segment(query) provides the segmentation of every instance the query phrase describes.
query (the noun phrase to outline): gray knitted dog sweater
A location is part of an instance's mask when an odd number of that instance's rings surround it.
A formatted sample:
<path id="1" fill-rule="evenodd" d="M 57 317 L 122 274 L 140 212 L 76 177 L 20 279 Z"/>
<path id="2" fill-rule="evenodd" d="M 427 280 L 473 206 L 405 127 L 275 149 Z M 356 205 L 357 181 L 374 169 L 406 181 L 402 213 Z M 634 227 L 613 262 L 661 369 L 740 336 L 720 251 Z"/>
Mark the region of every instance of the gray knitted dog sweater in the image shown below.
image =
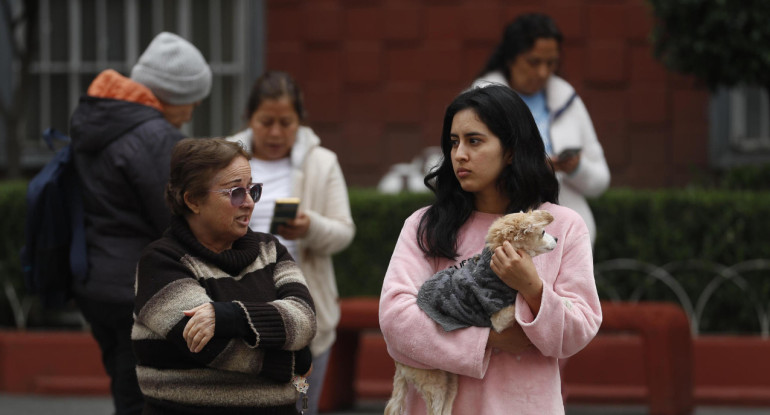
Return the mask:
<path id="1" fill-rule="evenodd" d="M 471 326 L 491 327 L 490 316 L 505 307 L 514 303 L 518 292 L 507 286 L 490 268 L 491 252 L 486 246 L 481 253 L 463 262 L 460 267 L 454 266 L 436 273 L 421 286 L 417 298 L 417 305 L 446 331 L 450 331 Z"/>

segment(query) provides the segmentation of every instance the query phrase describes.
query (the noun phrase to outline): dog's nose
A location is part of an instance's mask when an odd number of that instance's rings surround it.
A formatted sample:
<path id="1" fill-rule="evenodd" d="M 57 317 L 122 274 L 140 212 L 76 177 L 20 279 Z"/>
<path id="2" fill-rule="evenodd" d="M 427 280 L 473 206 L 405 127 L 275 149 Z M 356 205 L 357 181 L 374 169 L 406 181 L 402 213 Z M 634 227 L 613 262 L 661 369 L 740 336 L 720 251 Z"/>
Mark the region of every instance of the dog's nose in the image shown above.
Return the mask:
<path id="1" fill-rule="evenodd" d="M 558 242 L 558 238 L 556 237 L 554 237 L 554 241 L 557 242 Z"/>

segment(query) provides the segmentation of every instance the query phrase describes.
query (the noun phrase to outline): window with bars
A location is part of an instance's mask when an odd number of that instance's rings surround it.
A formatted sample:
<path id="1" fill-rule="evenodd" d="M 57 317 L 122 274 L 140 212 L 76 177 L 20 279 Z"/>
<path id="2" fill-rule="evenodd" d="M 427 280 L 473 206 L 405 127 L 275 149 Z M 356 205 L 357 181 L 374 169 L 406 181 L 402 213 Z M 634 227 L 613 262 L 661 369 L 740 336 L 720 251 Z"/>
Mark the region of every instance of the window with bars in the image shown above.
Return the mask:
<path id="1" fill-rule="evenodd" d="M 43 163 L 51 154 L 41 146 L 40 133 L 49 126 L 67 132 L 69 118 L 94 77 L 103 70 L 110 68 L 128 76 L 133 65 L 154 36 L 161 31 L 174 32 L 189 40 L 202 52 L 213 72 L 212 94 L 195 110 L 192 122 L 182 128 L 187 136 L 218 136 L 231 134 L 243 127 L 242 113 L 251 83 L 261 71 L 264 46 L 264 5 L 262 1 L 242 0 L 39 0 L 39 42 L 30 70 L 33 78 L 30 103 L 27 113 L 28 136 L 24 143 L 24 164 L 30 167 Z"/>
<path id="2" fill-rule="evenodd" d="M 754 163 L 770 163 L 770 104 L 767 90 L 757 87 L 740 86 L 740 87 L 720 89 L 712 96 L 710 121 L 711 129 L 711 163 L 718 167 L 729 167 L 741 164 Z"/>

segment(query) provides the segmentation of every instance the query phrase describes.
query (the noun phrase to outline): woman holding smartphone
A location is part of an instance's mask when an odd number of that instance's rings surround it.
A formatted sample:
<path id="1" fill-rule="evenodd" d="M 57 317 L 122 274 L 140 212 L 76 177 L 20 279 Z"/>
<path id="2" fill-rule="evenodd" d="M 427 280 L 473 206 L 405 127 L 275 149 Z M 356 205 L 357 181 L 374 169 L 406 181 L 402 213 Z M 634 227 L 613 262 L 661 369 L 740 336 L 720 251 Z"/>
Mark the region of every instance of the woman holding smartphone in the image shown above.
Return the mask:
<path id="1" fill-rule="evenodd" d="M 335 339 L 335 330 L 340 317 L 337 286 L 331 256 L 347 247 L 354 237 L 355 229 L 351 214 L 346 183 L 335 153 L 320 146 L 320 139 L 311 128 L 302 125 L 305 115 L 301 91 L 291 76 L 284 72 L 268 71 L 256 80 L 247 102 L 246 115 L 250 127 L 227 139 L 238 142 L 253 156 L 250 162 L 253 180 L 263 183 L 262 201 L 255 206 L 249 227 L 254 231 L 269 232 L 277 199 L 299 198 L 299 207 L 296 217 L 277 227 L 277 235 L 302 270 L 315 305 L 317 320 L 317 333 L 311 344 L 313 359 L 313 371 L 309 378 L 308 405 L 305 414 L 316 414 L 330 351 Z"/>
<path id="2" fill-rule="evenodd" d="M 547 153 L 551 159 L 560 184 L 559 203 L 571 208 L 579 213 L 588 226 L 592 244 L 595 240 L 596 228 L 593 216 L 585 197 L 598 197 L 608 188 L 610 180 L 610 173 L 586 107 L 571 85 L 555 74 L 559 64 L 563 37 L 553 20 L 547 15 L 534 13 L 519 16 L 505 28 L 502 40 L 473 84 L 474 87 L 493 83 L 506 85 L 514 89 L 530 108 L 544 142 Z"/>

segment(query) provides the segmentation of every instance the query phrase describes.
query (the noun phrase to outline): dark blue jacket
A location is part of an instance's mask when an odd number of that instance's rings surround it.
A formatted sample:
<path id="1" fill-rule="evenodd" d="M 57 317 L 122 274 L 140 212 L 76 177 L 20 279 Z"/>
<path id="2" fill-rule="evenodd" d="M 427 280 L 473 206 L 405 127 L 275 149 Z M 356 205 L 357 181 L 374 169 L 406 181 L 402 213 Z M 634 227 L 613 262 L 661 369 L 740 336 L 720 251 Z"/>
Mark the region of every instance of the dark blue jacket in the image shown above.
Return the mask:
<path id="1" fill-rule="evenodd" d="M 128 101 L 84 96 L 72 116 L 70 130 L 75 157 L 75 163 L 82 185 L 88 250 L 89 272 L 85 283 L 74 287 L 77 295 L 100 301 L 133 304 L 136 266 L 142 249 L 151 242 L 161 237 L 170 222 L 171 214 L 165 203 L 164 193 L 169 174 L 170 153 L 173 147 L 184 136 L 179 130 L 166 121 L 158 109 Z"/>

